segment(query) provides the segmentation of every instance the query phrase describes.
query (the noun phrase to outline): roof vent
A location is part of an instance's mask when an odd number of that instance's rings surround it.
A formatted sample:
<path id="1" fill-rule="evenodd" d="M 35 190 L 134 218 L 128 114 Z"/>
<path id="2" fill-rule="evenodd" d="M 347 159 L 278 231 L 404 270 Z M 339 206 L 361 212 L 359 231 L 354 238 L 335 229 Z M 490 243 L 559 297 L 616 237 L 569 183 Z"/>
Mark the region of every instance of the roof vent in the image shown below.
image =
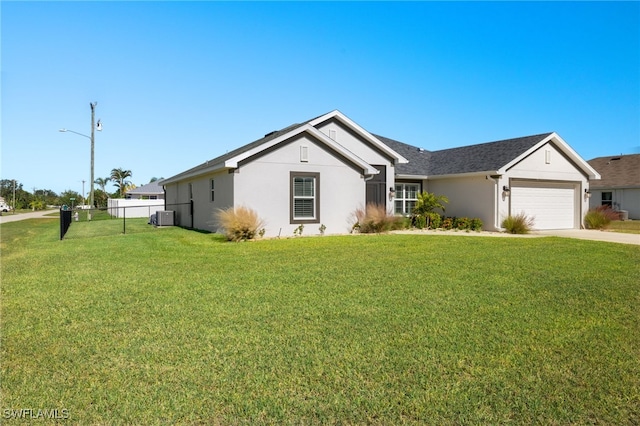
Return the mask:
<path id="1" fill-rule="evenodd" d="M 276 133 L 277 131 L 278 130 L 273 130 L 275 131 L 272 131 L 264 135 L 264 137 L 268 137 Z"/>

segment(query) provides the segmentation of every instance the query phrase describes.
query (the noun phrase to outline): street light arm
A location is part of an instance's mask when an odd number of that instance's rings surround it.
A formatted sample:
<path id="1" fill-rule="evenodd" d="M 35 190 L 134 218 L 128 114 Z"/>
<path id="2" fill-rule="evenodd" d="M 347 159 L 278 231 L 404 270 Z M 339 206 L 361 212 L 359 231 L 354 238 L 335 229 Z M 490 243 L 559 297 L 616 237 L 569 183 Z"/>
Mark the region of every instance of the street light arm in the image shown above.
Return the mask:
<path id="1" fill-rule="evenodd" d="M 64 128 L 60 129 L 59 128 L 59 132 L 68 132 L 72 133 L 85 137 L 89 139 L 91 139 L 91 137 L 87 135 L 71 130 Z"/>

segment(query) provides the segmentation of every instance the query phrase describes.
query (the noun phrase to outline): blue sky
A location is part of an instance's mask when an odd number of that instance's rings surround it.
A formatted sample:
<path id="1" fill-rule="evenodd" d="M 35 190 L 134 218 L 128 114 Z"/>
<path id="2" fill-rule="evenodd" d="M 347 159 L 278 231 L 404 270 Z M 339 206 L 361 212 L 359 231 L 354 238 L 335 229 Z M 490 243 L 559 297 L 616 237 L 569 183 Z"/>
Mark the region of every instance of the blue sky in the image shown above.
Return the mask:
<path id="1" fill-rule="evenodd" d="M 337 109 L 370 131 L 430 150 L 434 150 L 555 131 L 584 158 L 640 152 L 640 2 L 631 2 L 199 2 L 1 2 L 1 179 L 16 179 L 27 188 L 82 191 L 82 180 L 90 180 L 90 140 L 57 130 L 63 128 L 90 134 L 90 102 L 97 101 L 96 118 L 102 119 L 103 132 L 96 132 L 95 177 L 107 177 L 115 167 L 132 170 L 135 185 L 147 184 L 152 177 L 168 177 L 252 141 L 269 132 Z"/>

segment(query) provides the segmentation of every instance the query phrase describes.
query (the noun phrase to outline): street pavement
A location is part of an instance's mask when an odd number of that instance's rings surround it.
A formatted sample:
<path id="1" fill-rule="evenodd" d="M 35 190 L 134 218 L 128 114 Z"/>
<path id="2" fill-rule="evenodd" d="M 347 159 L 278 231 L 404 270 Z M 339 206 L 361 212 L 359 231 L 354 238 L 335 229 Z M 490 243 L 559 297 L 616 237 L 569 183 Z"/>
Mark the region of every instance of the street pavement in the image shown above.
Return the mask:
<path id="1" fill-rule="evenodd" d="M 53 213 L 57 213 L 59 210 L 46 210 L 42 211 L 39 211 L 23 213 L 19 213 L 15 214 L 10 212 L 2 212 L 2 215 L 0 217 L 0 224 L 16 221 L 37 218 L 49 217 L 50 218 L 56 218 L 59 216 L 47 216 Z"/>

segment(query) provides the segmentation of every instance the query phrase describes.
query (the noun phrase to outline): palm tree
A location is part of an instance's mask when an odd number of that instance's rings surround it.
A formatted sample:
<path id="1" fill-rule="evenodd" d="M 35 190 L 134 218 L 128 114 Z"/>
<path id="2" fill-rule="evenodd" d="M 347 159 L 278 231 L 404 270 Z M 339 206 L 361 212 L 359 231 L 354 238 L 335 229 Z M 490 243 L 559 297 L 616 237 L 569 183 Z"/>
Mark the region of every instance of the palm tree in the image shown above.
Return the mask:
<path id="1" fill-rule="evenodd" d="M 440 215 L 433 210 L 439 209 L 444 212 L 445 208 L 444 204 L 449 202 L 448 198 L 443 195 L 437 195 L 424 191 L 421 193 L 417 194 L 417 199 L 416 204 L 412 212 L 413 216 L 413 220 L 418 228 L 430 227 L 431 222 L 435 219 L 434 216 L 437 216 L 438 223 L 440 219 Z"/>
<path id="2" fill-rule="evenodd" d="M 434 209 L 441 209 L 444 213 L 445 209 L 444 203 L 448 203 L 449 201 L 447 197 L 443 195 L 437 195 L 424 191 L 417 195 L 417 201 L 413 213 L 417 215 L 424 215 L 434 211 Z"/>
<path id="3" fill-rule="evenodd" d="M 96 195 L 99 199 L 99 205 L 103 207 L 107 205 L 107 202 L 108 196 L 106 193 L 106 186 L 111 179 L 110 177 L 105 177 L 107 178 L 99 178 L 95 179 L 94 183 L 98 185 L 100 188 L 100 192 Z"/>
<path id="4" fill-rule="evenodd" d="M 132 172 L 129 170 L 125 170 L 121 168 L 114 168 L 111 172 L 110 178 L 114 181 L 114 185 L 118 188 L 119 196 L 120 198 L 124 198 L 124 194 L 126 190 L 126 187 L 131 183 L 126 179 L 132 176 Z"/>
<path id="5" fill-rule="evenodd" d="M 105 177 L 107 178 L 99 178 L 95 179 L 94 183 L 98 185 L 103 192 L 106 193 L 106 186 L 111 179 L 110 177 Z"/>

